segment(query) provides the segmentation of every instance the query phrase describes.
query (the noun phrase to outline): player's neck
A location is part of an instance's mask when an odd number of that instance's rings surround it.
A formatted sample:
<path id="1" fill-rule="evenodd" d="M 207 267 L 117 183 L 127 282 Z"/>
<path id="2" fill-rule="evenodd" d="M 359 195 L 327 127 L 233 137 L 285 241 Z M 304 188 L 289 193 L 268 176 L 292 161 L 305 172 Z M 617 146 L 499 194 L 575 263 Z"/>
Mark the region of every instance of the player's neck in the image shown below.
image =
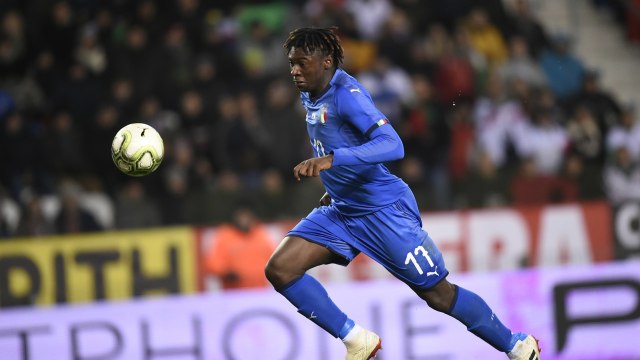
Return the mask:
<path id="1" fill-rule="evenodd" d="M 312 94 L 313 93 L 308 94 L 310 95 L 310 99 L 311 101 L 315 101 L 327 93 L 331 86 L 331 81 L 333 78 L 337 69 L 333 69 L 330 73 L 326 80 L 325 85 L 322 89 L 322 90 Z"/>

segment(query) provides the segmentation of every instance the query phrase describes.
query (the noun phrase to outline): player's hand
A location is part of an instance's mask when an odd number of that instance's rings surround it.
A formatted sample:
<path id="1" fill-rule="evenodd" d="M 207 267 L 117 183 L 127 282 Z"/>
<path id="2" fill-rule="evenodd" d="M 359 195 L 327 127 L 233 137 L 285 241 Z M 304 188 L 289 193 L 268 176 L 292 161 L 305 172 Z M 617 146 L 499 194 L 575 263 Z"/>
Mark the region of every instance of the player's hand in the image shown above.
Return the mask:
<path id="1" fill-rule="evenodd" d="M 331 199 L 330 195 L 326 192 L 325 193 L 321 198 L 319 201 L 320 206 L 327 206 L 331 204 Z"/>
<path id="2" fill-rule="evenodd" d="M 331 168 L 333 160 L 333 154 L 324 156 L 313 158 L 304 161 L 295 166 L 293 170 L 293 174 L 295 178 L 299 181 L 301 180 L 301 177 L 318 177 L 321 171 Z"/>

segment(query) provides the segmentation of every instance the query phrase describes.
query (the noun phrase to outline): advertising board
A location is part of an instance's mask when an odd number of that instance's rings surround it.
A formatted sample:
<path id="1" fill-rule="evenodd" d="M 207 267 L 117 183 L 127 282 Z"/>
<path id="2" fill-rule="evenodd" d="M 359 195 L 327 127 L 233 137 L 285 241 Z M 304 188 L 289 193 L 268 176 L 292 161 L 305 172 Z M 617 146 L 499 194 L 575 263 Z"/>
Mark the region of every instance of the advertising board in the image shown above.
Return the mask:
<path id="1" fill-rule="evenodd" d="M 0 352 L 3 360 L 165 359 L 234 360 L 323 360 L 344 358 L 344 348 L 340 341 L 326 334 L 301 315 L 280 295 L 270 290 L 243 290 L 161 298 L 148 298 L 118 302 L 104 302 L 87 305 L 64 305 L 48 308 L 17 308 L 0 311 Z M 545 360 L 627 360 L 640 359 L 637 337 L 640 332 L 640 261 L 507 272 L 451 275 L 450 280 L 482 295 L 503 322 L 513 329 L 534 333 L 540 340 Z M 460 359 L 505 359 L 504 354 L 499 353 L 469 332 L 457 320 L 431 310 L 404 285 L 394 279 L 327 285 L 328 291 L 343 310 L 361 324 L 378 332 L 383 337 L 383 349 L 379 358 L 385 360 Z"/>
<path id="2" fill-rule="evenodd" d="M 139 231 L 125 231 L 27 239 L 0 242 L 0 307 L 6 307 L 35 304 L 40 305 L 73 302 L 87 302 L 106 299 L 123 299 L 154 294 L 189 293 L 197 291 L 197 271 L 194 232 L 186 227 Z"/>

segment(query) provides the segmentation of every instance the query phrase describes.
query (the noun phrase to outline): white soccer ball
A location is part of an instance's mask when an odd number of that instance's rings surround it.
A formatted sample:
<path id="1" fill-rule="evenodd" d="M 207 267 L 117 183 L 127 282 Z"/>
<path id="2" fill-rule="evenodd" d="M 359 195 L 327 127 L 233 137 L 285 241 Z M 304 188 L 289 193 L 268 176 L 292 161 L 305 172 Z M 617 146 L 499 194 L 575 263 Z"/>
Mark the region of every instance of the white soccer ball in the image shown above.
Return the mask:
<path id="1" fill-rule="evenodd" d="M 137 177 L 147 175 L 153 172 L 158 168 L 162 161 L 164 156 L 164 146 L 162 138 L 158 132 L 152 127 L 146 124 L 140 123 L 133 123 L 125 126 L 117 132 L 113 140 L 111 148 L 112 159 L 119 170 L 128 175 Z"/>

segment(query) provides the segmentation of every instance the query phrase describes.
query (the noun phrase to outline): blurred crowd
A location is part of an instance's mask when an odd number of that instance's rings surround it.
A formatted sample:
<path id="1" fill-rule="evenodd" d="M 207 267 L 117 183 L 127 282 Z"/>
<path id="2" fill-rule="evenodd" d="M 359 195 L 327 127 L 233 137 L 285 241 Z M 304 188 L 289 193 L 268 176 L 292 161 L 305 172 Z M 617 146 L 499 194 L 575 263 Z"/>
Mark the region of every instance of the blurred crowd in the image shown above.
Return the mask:
<path id="1" fill-rule="evenodd" d="M 436 1 L 402 0 L 317 0 L 297 1 L 113 0 L 3 0 L 0 9 L 0 238 L 186 224 L 202 225 L 227 223 L 236 204 L 249 204 L 262 221 L 303 217 L 318 201 L 324 190 L 317 178 L 293 182 L 292 167 L 312 155 L 297 91 L 292 85 L 282 44 L 289 31 L 298 26 L 337 26 L 345 51 L 345 69 L 357 76 L 403 138 L 406 158 L 389 167 L 411 185 L 423 211 L 610 199 L 613 203 L 640 198 L 640 129 L 633 104 L 622 103 L 601 87 L 599 70 L 586 68 L 572 51 L 573 39 L 563 34 L 550 34 L 541 24 L 527 0 L 458 0 Z M 117 172 L 109 154 L 112 138 L 123 125 L 139 121 L 155 127 L 165 139 L 166 154 L 162 166 L 151 176 L 136 179 Z"/>

